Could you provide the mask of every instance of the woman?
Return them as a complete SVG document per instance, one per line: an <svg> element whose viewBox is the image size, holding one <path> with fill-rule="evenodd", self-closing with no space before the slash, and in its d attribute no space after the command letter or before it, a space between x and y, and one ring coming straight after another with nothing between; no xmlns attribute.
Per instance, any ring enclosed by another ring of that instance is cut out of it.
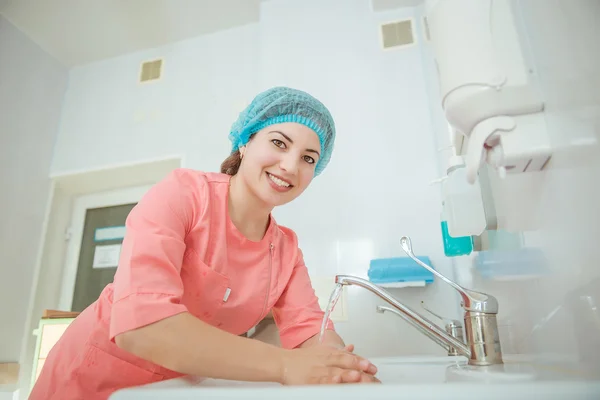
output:
<svg viewBox="0 0 600 400"><path fill-rule="evenodd" d="M306 189L314 177L323 171L331 156L335 135L334 123L327 109L309 94L289 88L276 87L258 95L240 116L229 135L234 151L221 165L222 174L179 169L157 184L145 195L128 216L119 266L113 282L104 289L98 300L79 315L51 351L29 399L105 399L116 390L187 375L249 381L271 381L291 385L298 384L376 382L376 368L369 361L352 354L353 346L345 346L330 321L323 342L318 341L323 314L313 291L296 236L292 230L276 224L271 215L272 208L292 201ZM271 310L280 332L282 348L239 336L257 324Z"/></svg>

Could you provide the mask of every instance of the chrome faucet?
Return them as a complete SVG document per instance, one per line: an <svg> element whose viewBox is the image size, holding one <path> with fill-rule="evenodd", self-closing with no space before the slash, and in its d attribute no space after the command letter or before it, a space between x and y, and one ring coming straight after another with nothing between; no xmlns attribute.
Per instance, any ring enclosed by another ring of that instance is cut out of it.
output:
<svg viewBox="0 0 600 400"><path fill-rule="evenodd" d="M417 258L413 253L410 238L406 237L401 237L401 247L405 253L421 266L425 268L457 290L462 297L461 306L464 310L464 330L466 334L466 344L452 335L447 333L431 321L400 302L384 289L367 280L349 275L336 275L335 283L342 285L356 285L371 291L394 307L404 319L435 342L450 351L453 347L457 353L468 358L469 365L485 366L503 363L496 316L498 312L498 302L493 296L483 293L463 288Z"/></svg>
<svg viewBox="0 0 600 400"><path fill-rule="evenodd" d="M422 307L428 312L436 317L441 320L444 324L445 329L448 334L464 343L463 327L460 321L453 319L445 318L435 313L426 307L423 301L421 301ZM448 356L454 356L459 355L458 350L452 347L449 347L448 352Z"/></svg>
<svg viewBox="0 0 600 400"><path fill-rule="evenodd" d="M413 321L404 314L398 311L397 309L385 306L379 305L375 308L378 313L390 312L400 317L418 329L423 333L428 336L447 351L447 355L450 356L464 355L469 356L463 348L463 352L449 344L437 338L428 330L421 327L421 325L413 324ZM441 317L426 307L422 301L421 303L422 307L428 312L443 321L445 325L445 329L446 333L460 341L462 343L464 343L463 329L460 321Z"/></svg>

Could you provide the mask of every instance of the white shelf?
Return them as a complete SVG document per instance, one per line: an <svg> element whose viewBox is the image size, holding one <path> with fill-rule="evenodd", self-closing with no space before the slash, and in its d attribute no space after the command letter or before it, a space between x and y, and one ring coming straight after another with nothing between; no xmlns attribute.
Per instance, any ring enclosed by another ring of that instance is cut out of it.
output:
<svg viewBox="0 0 600 400"><path fill-rule="evenodd" d="M491 280L503 282L504 281L521 281L526 280L539 279L543 277L543 275L541 274L524 274L520 275L510 275L484 276L483 278L486 280Z"/></svg>
<svg viewBox="0 0 600 400"><path fill-rule="evenodd" d="M395 288L416 287L425 287L426 285L426 281L413 281L409 282L400 282L378 283L380 284L374 283L378 286L384 288Z"/></svg>

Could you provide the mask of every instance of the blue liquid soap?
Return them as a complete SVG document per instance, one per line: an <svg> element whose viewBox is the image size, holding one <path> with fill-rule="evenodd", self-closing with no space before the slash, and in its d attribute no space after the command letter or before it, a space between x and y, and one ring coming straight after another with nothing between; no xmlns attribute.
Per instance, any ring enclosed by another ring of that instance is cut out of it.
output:
<svg viewBox="0 0 600 400"><path fill-rule="evenodd" d="M473 242L471 236L455 237L450 236L448 229L447 222L442 220L441 225L442 234L443 238L444 252L447 257L459 256L468 255L473 251Z"/></svg>

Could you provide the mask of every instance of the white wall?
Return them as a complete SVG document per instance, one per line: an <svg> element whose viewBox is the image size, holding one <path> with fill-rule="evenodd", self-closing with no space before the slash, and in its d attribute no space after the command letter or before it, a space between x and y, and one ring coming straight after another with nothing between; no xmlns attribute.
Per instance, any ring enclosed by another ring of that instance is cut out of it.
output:
<svg viewBox="0 0 600 400"><path fill-rule="evenodd" d="M517 261L505 261L496 267L497 279L485 279L473 265L473 257L456 258L456 271L472 281L475 289L489 292L497 297L500 303L499 319L504 326L501 336L504 352L532 353L545 357L557 357L579 363L584 373L598 378L600 374L600 324L600 271L598 267L600 228L600 190L597 183L600 175L600 79L597 72L600 68L600 55L597 44L600 4L594 0L579 0L571 2L529 0L512 2L521 32L521 38L527 57L533 60L534 75L546 105L545 114L550 141L556 147L552 159L545 172L510 176L502 182L494 173L490 174L500 228L523 236L525 249L539 249L548 260L545 274L536 279L512 280L507 278ZM501 239L491 249L507 254L508 241ZM432 96L432 102L440 99Z"/></svg>
<svg viewBox="0 0 600 400"><path fill-rule="evenodd" d="M21 343L25 328L37 254L39 249L42 227L49 191L49 172L54 143L58 130L60 111L68 77L67 69L43 51L7 21L0 16L0 188L0 253L2 257L0 264L0 305L0 321L4 321L0 330L0 362L19 362Z"/></svg>
<svg viewBox="0 0 600 400"><path fill-rule="evenodd" d="M178 154L184 155L186 167L215 171L229 152L228 131L238 113L258 91L273 85L288 85L309 91L321 99L331 110L337 123L338 137L331 165L296 202L276 211L278 221L297 230L311 275L332 276L337 273L366 275L370 258L403 256L398 244L400 235L411 235L417 253L431 256L436 268L451 274L450 262L443 257L439 226L439 189L427 184L438 175L419 45L385 52L380 48L379 23L413 17L415 11L410 8L381 13L372 13L369 0L298 1L276 0L262 3L260 23L72 69L52 167L54 174ZM337 324L340 331L363 355L445 353L396 316L375 314L376 297L361 289L351 288L348 299L350 321ZM451 289L436 283L426 289L397 290L397 295L417 309L421 298L442 315L455 316L457 303ZM136 83L140 62L165 56L164 75L161 81L145 85Z"/></svg>
<svg viewBox="0 0 600 400"><path fill-rule="evenodd" d="M75 68L70 71L70 82L63 109L61 128L52 164L52 173L57 174L160 158L173 154L185 154L188 168L213 169L227 156L230 149L227 134L232 123L245 103L254 93L258 51L257 24L247 26L184 41L152 50L136 53ZM138 83L141 62L164 56L163 80L142 84Z"/></svg>
<svg viewBox="0 0 600 400"><path fill-rule="evenodd" d="M305 1L282 0L263 3L260 20L261 66L261 87L283 84L302 88L318 96L332 110L338 130L335 151L328 169L300 199L276 211L280 222L289 224L298 233L310 273L314 275L352 274L366 277L370 258L405 256L399 246L399 238L404 234L412 237L416 253L430 256L438 269L450 274L450 262L443 257L439 225L439 189L428 185L438 174L420 49L419 45L385 52L380 45L379 24L387 22L415 17L415 9L408 8L382 13L372 13L370 1L357 0ZM394 315L377 314L374 307L382 301L364 289L350 288L348 295L349 321L337 323L338 329L347 341L355 343L359 352L370 355L445 353L442 349ZM417 310L422 299L441 314L455 316L457 302L443 300L455 297L450 288L436 283L429 288L394 290L395 295ZM415 34L422 40L420 20L416 18Z"/></svg>

